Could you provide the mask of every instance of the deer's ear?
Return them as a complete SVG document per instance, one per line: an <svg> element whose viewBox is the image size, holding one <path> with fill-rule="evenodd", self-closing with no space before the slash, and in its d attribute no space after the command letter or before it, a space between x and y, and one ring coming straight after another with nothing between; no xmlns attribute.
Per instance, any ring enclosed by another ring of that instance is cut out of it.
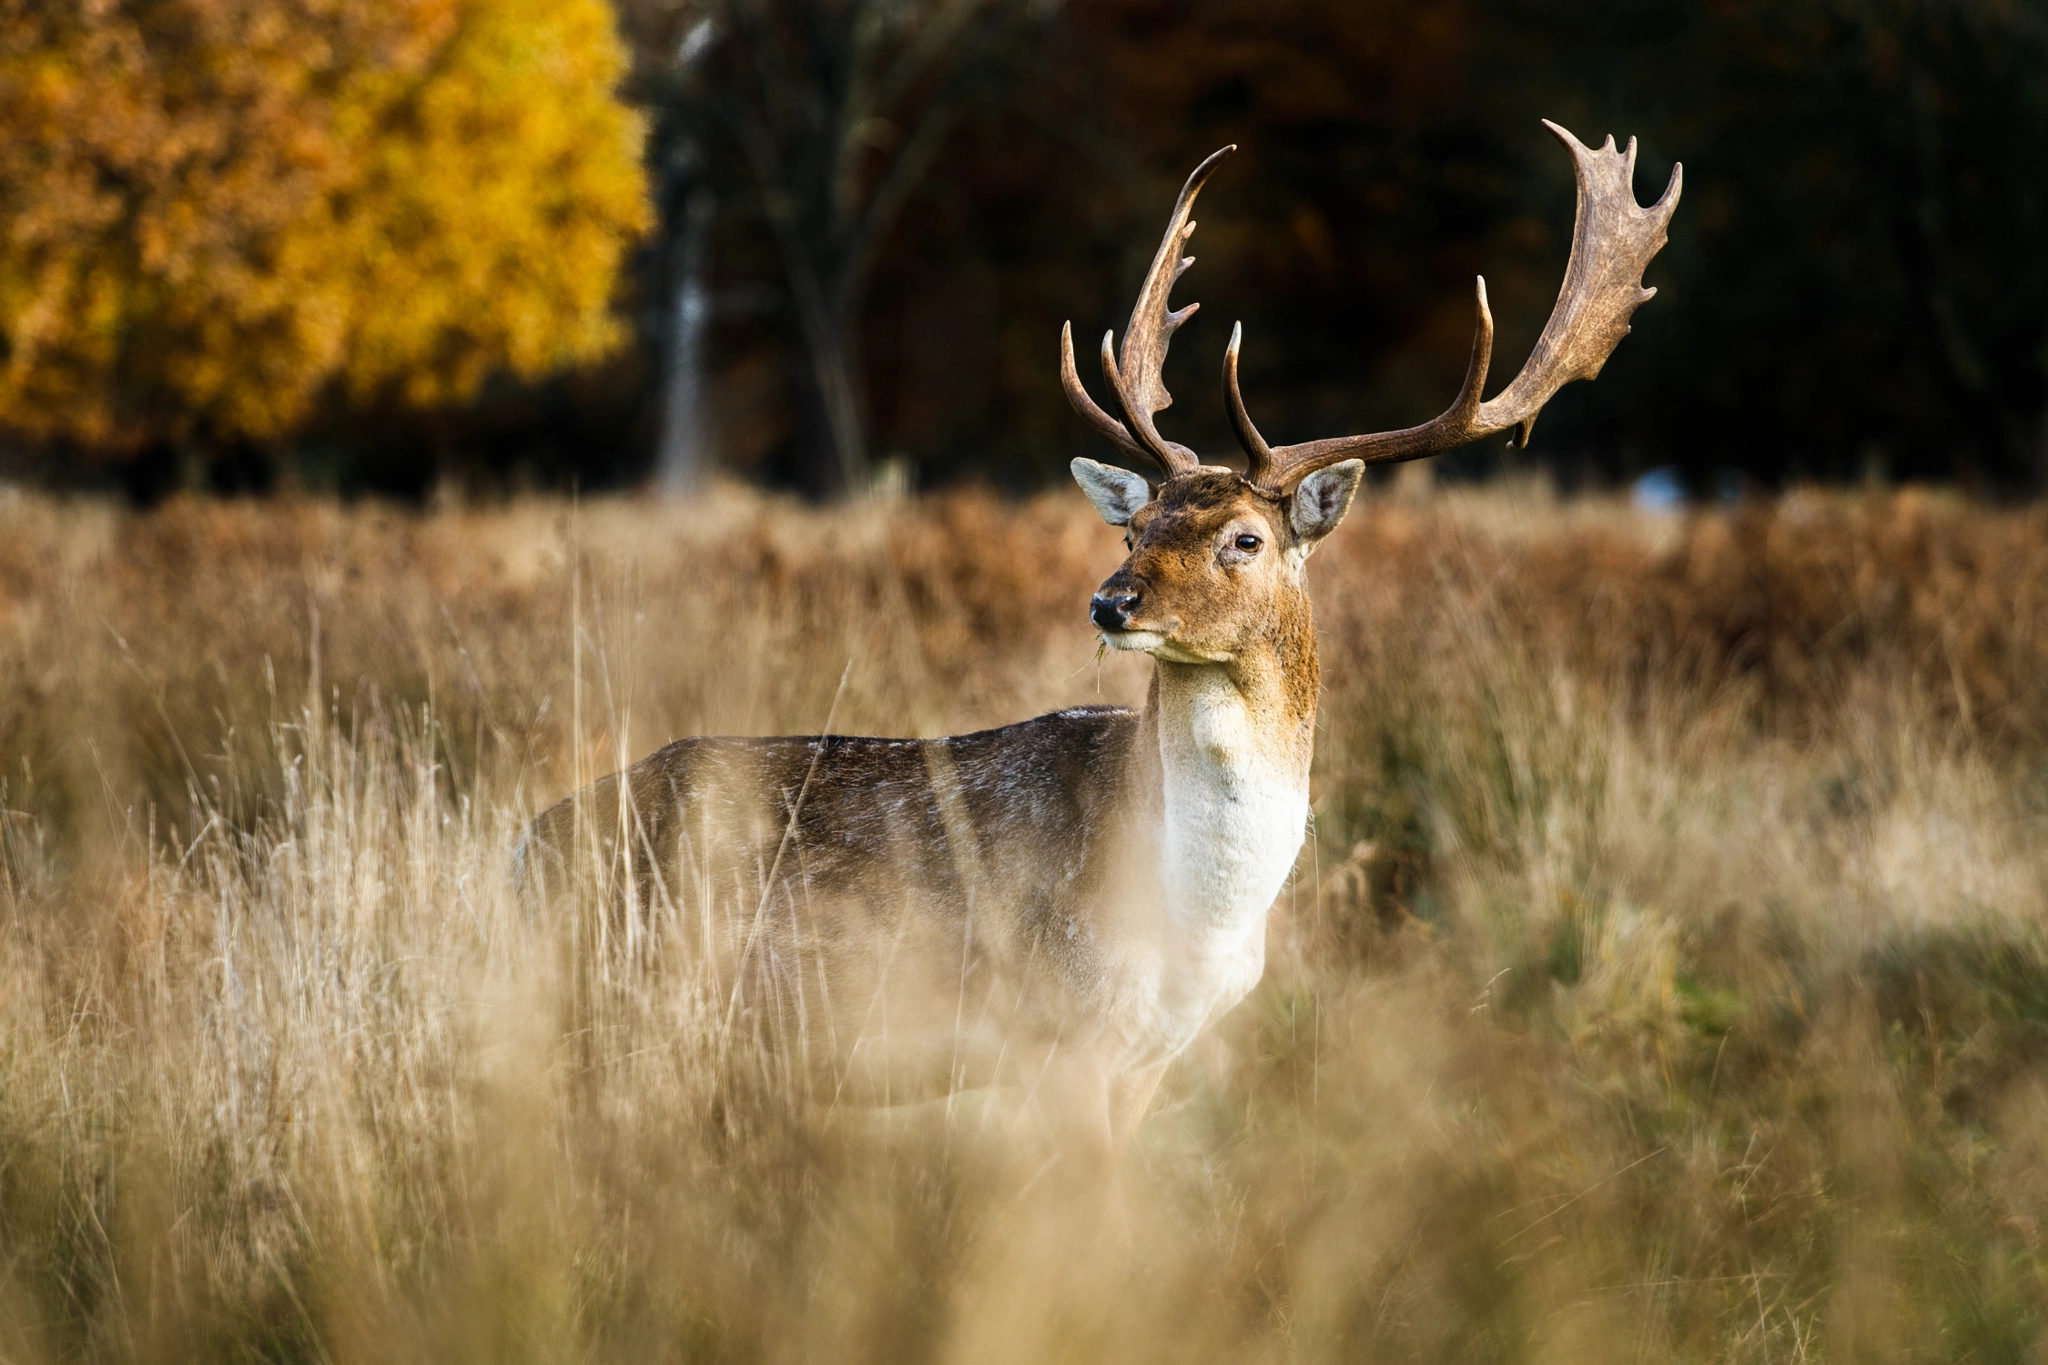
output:
<svg viewBox="0 0 2048 1365"><path fill-rule="evenodd" d="M1107 523L1113 526L1127 525L1136 513L1151 500L1150 487L1142 476L1131 471L1083 458L1075 458L1070 467L1076 482Z"/></svg>
<svg viewBox="0 0 2048 1365"><path fill-rule="evenodd" d="M1299 548L1306 551L1336 528L1348 510L1360 485L1364 470L1363 461L1352 459L1327 467L1303 478L1292 495L1289 518Z"/></svg>

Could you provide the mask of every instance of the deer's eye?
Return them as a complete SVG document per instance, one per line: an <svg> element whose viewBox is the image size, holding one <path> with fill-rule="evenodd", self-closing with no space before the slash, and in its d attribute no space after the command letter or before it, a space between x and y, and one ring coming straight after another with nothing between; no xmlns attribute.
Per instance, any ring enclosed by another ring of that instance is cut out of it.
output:
<svg viewBox="0 0 2048 1365"><path fill-rule="evenodd" d="M1132 535L1127 532L1124 538L1127 551L1134 548L1134 541Z"/></svg>
<svg viewBox="0 0 2048 1365"><path fill-rule="evenodd" d="M1235 538L1234 545L1237 550L1247 555L1256 553L1261 547L1262 543L1259 537L1249 534L1242 534Z"/></svg>

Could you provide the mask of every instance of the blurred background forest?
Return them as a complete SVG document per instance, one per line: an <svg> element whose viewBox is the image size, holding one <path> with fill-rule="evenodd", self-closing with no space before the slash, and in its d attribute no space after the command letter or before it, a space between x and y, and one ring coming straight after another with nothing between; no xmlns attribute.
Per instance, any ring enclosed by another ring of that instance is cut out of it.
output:
<svg viewBox="0 0 2048 1365"><path fill-rule="evenodd" d="M0 1361L1605 1361L2048 1361L2048 497L2048 0L0 0ZM1639 197L1686 173L1650 302L1600 378L1557 396L1524 454L1478 445L1431 463L1454 479L1377 491L1313 563L1321 673L1309 840L1271 919L1264 981L1180 1061L1110 1187L965 1096L882 1125L795 1097L739 994L699 969L691 914L760 927L768 881L535 920L509 854L536 811L668 738L697 734L957 734L1052 709L1144 696L1143 659L1102 655L1082 604L1124 551L1063 477L1073 455L1110 455L1059 392L1058 335L1121 328L1183 176L1225 142L1178 299L1205 304L1168 361L1172 437L1230 454L1218 372L1233 318L1245 322L1244 395L1276 442L1412 424L1447 405L1466 365L1474 273L1490 282L1499 376L1517 368L1555 299L1572 227L1573 180L1540 120L1640 141ZM1644 516L1607 492L1627 482L1699 498L1687 516ZM1128 1190L1129 1237L1103 1235Z"/></svg>
<svg viewBox="0 0 2048 1365"><path fill-rule="evenodd" d="M1246 322L1245 390L1278 441L1400 426L1434 415L1453 393L1466 356L1471 275L1487 275L1501 329L1501 369L1516 365L1549 310L1570 238L1572 178L1537 120L1642 141L1637 188L1647 200L1683 159L1687 198L1648 280L1661 291L1603 377L1553 405L1526 456L1474 447L1448 463L1468 475L1540 461L1568 488L1674 465L1696 493L1800 479L1950 481L1993 496L2035 492L2048 469L2048 0L1665 0L1621 6L1563 0L430 0L0 0L0 478L159 496L183 488L426 494L437 488L693 486L719 473L815 494L978 481L1023 491L1095 447L1058 392L1055 338L1069 317L1083 339L1121 325L1179 179L1216 145L1241 144L1204 199L1197 267L1177 296L1206 304L1169 363L1173 434L1209 452L1231 451L1215 374L1232 318Z"/></svg>

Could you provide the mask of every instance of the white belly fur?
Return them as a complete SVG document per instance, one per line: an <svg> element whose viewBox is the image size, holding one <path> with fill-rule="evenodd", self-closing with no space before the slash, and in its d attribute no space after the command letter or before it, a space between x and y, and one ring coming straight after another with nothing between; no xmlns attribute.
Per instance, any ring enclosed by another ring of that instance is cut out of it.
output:
<svg viewBox="0 0 2048 1365"><path fill-rule="evenodd" d="M1165 824L1161 867L1170 930L1151 1047L1170 1055L1183 1049L1210 1020L1242 999L1262 975L1266 915L1293 866L1305 833L1309 796L1305 765L1261 735L1244 697L1220 671L1205 670L1186 680L1175 700L1187 708L1182 725L1161 724Z"/></svg>

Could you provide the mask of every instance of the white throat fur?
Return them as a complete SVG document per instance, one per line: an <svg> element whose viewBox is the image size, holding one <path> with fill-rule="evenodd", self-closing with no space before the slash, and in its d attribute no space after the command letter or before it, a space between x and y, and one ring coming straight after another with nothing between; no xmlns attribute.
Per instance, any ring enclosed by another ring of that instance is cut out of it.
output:
<svg viewBox="0 0 2048 1365"><path fill-rule="evenodd" d="M1172 938L1180 951L1183 969L1170 975L1177 1000L1161 1001L1171 1013L1198 1012L1194 1027L1237 1002L1256 983L1262 970L1266 915L1291 870L1305 835L1309 804L1307 762L1297 745L1265 732L1281 718L1260 715L1220 666L1175 669L1161 678L1159 732L1164 822L1160 868Z"/></svg>

